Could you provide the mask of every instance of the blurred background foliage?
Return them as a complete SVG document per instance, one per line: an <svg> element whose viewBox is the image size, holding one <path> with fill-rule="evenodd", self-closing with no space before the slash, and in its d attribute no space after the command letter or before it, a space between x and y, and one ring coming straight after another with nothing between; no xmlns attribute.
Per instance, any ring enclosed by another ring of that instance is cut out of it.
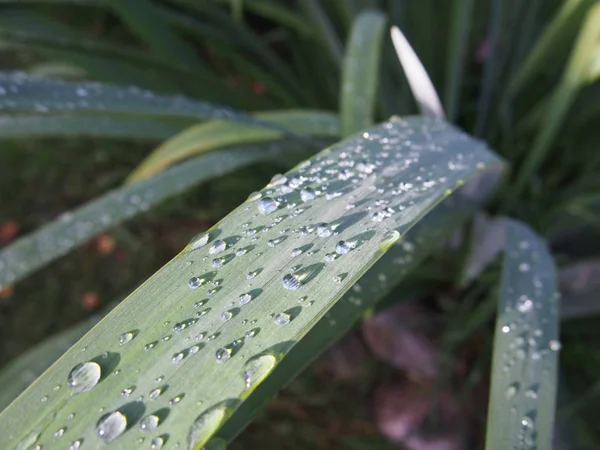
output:
<svg viewBox="0 0 600 450"><path fill-rule="evenodd" d="M90 80L144 88L158 93L183 95L253 112L307 109L335 112L343 106L344 52L355 18L367 8L385 13L386 25L399 25L431 76L450 122L485 141L509 162L510 169L480 215L455 238L449 250L430 259L383 302L386 307L337 345L282 393L230 448L322 448L385 449L400 443L411 449L458 448L467 441L482 446L493 325L500 265L493 243L501 241L486 215L507 215L525 220L548 240L561 270L562 312L561 391L558 404L556 448L599 448L600 378L600 303L597 276L600 266L600 2L593 0L292 0L162 0L1 0L0 5L0 68L75 81ZM41 341L80 322L122 298L181 249L191 236L213 224L277 173L303 158L298 154L289 160L257 163L211 181L97 237L22 282L0 290L0 368ZM9 114L0 115L0 199L0 246L122 183L163 139L150 134L144 139L86 131L81 137L53 132L32 136L25 128L16 130ZM386 32L378 66L375 119L418 113L405 78ZM161 119L165 138L198 121ZM409 365L413 353L433 358L443 369ZM488 254L473 257L472 246L490 248ZM379 350L390 340L395 343L393 355ZM473 276L464 277L465 263ZM436 402L426 394L435 390ZM449 447L433 447L439 441Z"/></svg>

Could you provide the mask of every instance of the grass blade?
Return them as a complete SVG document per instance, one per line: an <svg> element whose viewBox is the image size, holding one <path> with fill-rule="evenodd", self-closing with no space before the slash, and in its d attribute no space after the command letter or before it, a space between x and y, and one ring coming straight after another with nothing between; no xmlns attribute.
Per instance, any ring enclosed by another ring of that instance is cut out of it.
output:
<svg viewBox="0 0 600 450"><path fill-rule="evenodd" d="M397 26L393 26L391 30L391 35L393 44L407 79L420 111L422 115L444 118L444 112L438 95L424 67L405 37Z"/></svg>
<svg viewBox="0 0 600 450"><path fill-rule="evenodd" d="M161 145L133 171L127 182L132 182L151 176L172 164L195 155L219 148L238 144L266 142L284 138L284 134L279 131L258 127L234 125L228 122L218 121L212 121L189 128ZM338 139L340 135L338 118L335 114L323 112L298 110L299 111L283 111L260 113L254 115L257 119L268 122L300 135Z"/></svg>
<svg viewBox="0 0 600 450"><path fill-rule="evenodd" d="M340 97L340 110L343 136L347 136L372 124L374 120L375 102L380 70L380 60L384 27L386 20L385 15L380 12L372 10L367 10L358 15L352 27L344 58L342 72L342 91Z"/></svg>
<svg viewBox="0 0 600 450"><path fill-rule="evenodd" d="M270 373L288 351L392 245L456 187L498 159L480 142L471 139L438 119L410 118L385 123L336 144L273 182L200 237L125 300L36 381L0 415L0 432L9 448L24 439L46 446L58 428L66 425L70 412L76 415L61 438L66 442L82 439L91 447L110 439L112 448L133 449L142 432L138 421L152 413L160 422L155 432L191 449L201 449L233 412ZM73 367L88 361L95 374L101 368L101 380L92 380L90 391L72 395L65 384ZM124 387L135 386L135 399L142 395L144 400L132 400L119 395ZM121 425L112 433L103 428L102 414ZM106 406L103 414L88 406L97 402ZM356 161L356 171L347 171L346 161ZM147 397L158 386L164 393ZM125 333L127 344L118 343ZM55 392L56 383L65 386ZM111 375L118 367L119 376Z"/></svg>
<svg viewBox="0 0 600 450"><path fill-rule="evenodd" d="M514 195L519 194L537 171L544 160L546 155L560 130L564 119L577 95L583 87L591 83L598 74L594 71L598 49L600 49L600 4L596 3L588 12L583 26L580 32L575 46L572 51L570 59L560 83L555 89L547 106L544 120L531 149L528 153L518 173L514 187Z"/></svg>
<svg viewBox="0 0 600 450"><path fill-rule="evenodd" d="M516 221L507 221L506 239L507 245L505 255L500 299L496 324L486 444L486 450L514 448L528 448L551 449L557 386L558 342L558 306L557 283L554 263L546 245L530 228Z"/></svg>
<svg viewBox="0 0 600 450"><path fill-rule="evenodd" d="M168 124L150 120L124 117L117 118L97 116L93 117L77 116L13 115L0 115L0 139L29 139L41 137L63 137L86 136L102 138L129 139L156 141L161 141L174 135L183 129L183 125Z"/></svg>
<svg viewBox="0 0 600 450"><path fill-rule="evenodd" d="M226 107L193 100L179 96L163 96L135 87L124 88L117 86L85 82L71 82L35 77L19 72L0 72L0 109L7 111L14 111L44 113L93 113L105 115L114 114L127 114L141 116L206 119L210 118L232 120L267 126L249 116Z"/></svg>
<svg viewBox="0 0 600 450"><path fill-rule="evenodd" d="M466 203L455 196L451 196L436 208L407 234L406 238L392 247L361 279L355 288L345 294L326 315L324 320L317 323L272 373L243 404L225 425L218 435L230 441L240 432L265 405L265 399L270 399L284 386L290 382L304 369L362 318L365 312L373 307L403 281L404 277L413 270L433 251L442 247L456 227L464 221L471 209Z"/></svg>
<svg viewBox="0 0 600 450"><path fill-rule="evenodd" d="M316 0L301 0L300 5L303 9L308 17L313 21L321 37L322 41L327 48L333 60L337 66L340 66L342 62L343 52L343 45L334 27L326 13L323 9L320 3Z"/></svg>
<svg viewBox="0 0 600 450"><path fill-rule="evenodd" d="M446 66L445 104L449 121L455 121L460 101L465 61L471 24L471 20L474 0L454 0L452 11L452 15L450 35L449 50L447 55Z"/></svg>
<svg viewBox="0 0 600 450"><path fill-rule="evenodd" d="M14 283L46 264L69 252L77 245L84 242L105 230L146 211L152 206L201 182L215 178L245 165L270 159L283 154L287 155L295 149L300 150L306 147L296 142L278 142L260 146L246 146L203 155L190 161L167 170L150 179L116 189L92 201L44 226L37 231L21 238L0 251L0 286Z"/></svg>

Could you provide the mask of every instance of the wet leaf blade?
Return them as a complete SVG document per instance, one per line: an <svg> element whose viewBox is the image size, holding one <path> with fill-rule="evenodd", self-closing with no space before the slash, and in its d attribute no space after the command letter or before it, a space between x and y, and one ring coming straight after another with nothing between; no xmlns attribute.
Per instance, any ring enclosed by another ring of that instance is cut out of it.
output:
<svg viewBox="0 0 600 450"><path fill-rule="evenodd" d="M0 286L14 283L54 260L66 254L75 247L100 233L144 212L151 207L200 183L217 177L249 164L292 153L305 148L301 143L280 141L269 145L255 146L250 145L237 148L224 149L220 152L203 155L165 171L152 178L116 189L105 194L60 217L30 234L18 239L13 243L0 251Z"/></svg>
<svg viewBox="0 0 600 450"><path fill-rule="evenodd" d="M218 435L230 441L250 423L253 418L280 389L288 384L300 373L363 317L364 312L372 308L396 287L402 284L405 277L413 270L429 255L443 246L452 233L468 216L472 209L470 205L456 197L452 196L439 205L410 231L402 242L395 245L372 267L364 275L356 285L358 287L349 291L332 307L323 320L319 321L295 347L267 379L259 386L226 423Z"/></svg>
<svg viewBox="0 0 600 450"><path fill-rule="evenodd" d="M41 137L62 137L85 136L103 138L128 139L159 141L169 138L184 128L183 126L147 119L123 117L118 118L97 116L92 117L80 116L13 115L1 115L0 120L0 139L29 139Z"/></svg>
<svg viewBox="0 0 600 450"><path fill-rule="evenodd" d="M551 448L557 387L558 342L557 285L554 262L544 241L525 225L519 222L506 220L506 249L495 333L486 443L486 450L526 447Z"/></svg>
<svg viewBox="0 0 600 450"><path fill-rule="evenodd" d="M342 91L340 97L340 110L343 136L347 136L372 124L374 120L375 103L379 77L382 42L386 18L384 14L375 10L368 10L360 13L353 24L344 57L342 71Z"/></svg>
<svg viewBox="0 0 600 450"><path fill-rule="evenodd" d="M168 166L182 160L211 150L233 145L266 142L281 139L285 136L281 131L248 125L244 126L222 121L212 121L189 128L161 145L135 169L129 178L130 183L153 175ZM300 135L318 137L336 138L340 136L339 124L336 114L317 111L291 110L261 113L254 115L258 120L268 122Z"/></svg>
<svg viewBox="0 0 600 450"><path fill-rule="evenodd" d="M0 432L10 447L35 432L38 444L48 444L57 428L67 423L67 415L74 412L78 420L71 422L63 437L65 442L83 438L89 446L101 444L95 428L101 414L89 405L105 406L103 414L111 412L126 418L128 427L110 443L111 448L134 448L140 435L139 420L149 413L169 411L156 431L191 449L201 448L289 351L387 250L457 186L499 160L484 145L436 118L397 119L365 131L331 147L286 174L286 179L277 178L262 193L262 202L254 196L211 229L206 240L199 237L118 306L47 371L0 415ZM102 376L96 386L78 395L71 395L65 383L71 370L79 363L93 361L102 366ZM324 192L302 203L298 188ZM120 336L129 331L136 336L121 346ZM150 401L148 393L160 386L164 392ZM346 172L348 158L358 165L354 173ZM120 394L125 387L136 387L130 398ZM347 252L338 249L340 241L346 241ZM278 206L268 195L278 198ZM52 390L59 383L64 389Z"/></svg>

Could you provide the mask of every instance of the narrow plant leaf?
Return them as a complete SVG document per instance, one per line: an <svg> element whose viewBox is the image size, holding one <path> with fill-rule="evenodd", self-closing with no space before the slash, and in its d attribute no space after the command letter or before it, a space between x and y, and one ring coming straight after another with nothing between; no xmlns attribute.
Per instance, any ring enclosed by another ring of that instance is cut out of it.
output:
<svg viewBox="0 0 600 450"><path fill-rule="evenodd" d="M544 119L531 149L527 154L522 166L519 171L514 187L514 194L519 194L538 170L553 142L560 131L566 116L579 91L594 80L596 59L600 48L600 4L597 3L589 9L561 81L553 92L545 110Z"/></svg>
<svg viewBox="0 0 600 450"><path fill-rule="evenodd" d="M453 0L452 15L450 35L449 49L446 62L446 81L444 97L449 120L454 122L459 107L463 76L469 41L469 34L471 27L471 19L473 11L474 0Z"/></svg>
<svg viewBox="0 0 600 450"><path fill-rule="evenodd" d="M222 121L212 121L189 128L161 145L134 170L127 181L131 182L146 178L181 160L211 150L237 144L266 142L284 138L284 134L280 131L255 126L234 124ZM253 116L259 120L270 123L300 135L317 137L338 138L340 134L338 118L335 114L317 111L293 110L291 111L282 111L259 113Z"/></svg>
<svg viewBox="0 0 600 450"><path fill-rule="evenodd" d="M135 34L139 36L154 52L165 60L175 64L181 64L202 72L206 71L193 47L174 33L156 6L148 0L110 0L110 6Z"/></svg>
<svg viewBox="0 0 600 450"><path fill-rule="evenodd" d="M300 6L304 9L305 13L315 25L316 29L334 62L339 66L342 61L343 49L343 45L334 27L319 1L315 0L300 0Z"/></svg>
<svg viewBox="0 0 600 450"><path fill-rule="evenodd" d="M402 283L406 276L434 251L441 248L451 234L468 216L472 209L471 205L455 194L439 205L410 231L403 239L395 244L327 313L290 352L282 362L265 381L250 396L234 414L218 434L230 441L240 432L279 390L290 382L305 368L327 350L329 346L346 334L364 315L395 288Z"/></svg>
<svg viewBox="0 0 600 450"><path fill-rule="evenodd" d="M0 138L21 139L30 139L38 137L62 137L85 136L104 138L131 139L154 141L161 141L174 135L183 129L184 125L169 124L148 119L123 117L118 118L97 116L92 117L80 116L14 115L0 115Z"/></svg>
<svg viewBox="0 0 600 450"><path fill-rule="evenodd" d="M264 379L291 348L392 245L457 186L498 159L481 144L439 120L423 118L396 119L349 138L296 167L283 177L276 176L262 192L253 196L205 234L194 239L184 251L141 286L60 359L0 415L0 433L9 447L25 440L44 446L50 443L57 428L64 427L64 443L82 439L91 447L110 440L112 448L134 449L144 426L159 417L154 433L169 436L169 442L190 449L199 450ZM92 404L104 405L103 413L88 406Z"/></svg>
<svg viewBox="0 0 600 450"><path fill-rule="evenodd" d="M18 281L32 272L72 250L75 246L116 225L145 211L164 200L180 193L201 182L215 178L248 164L271 159L284 154L288 157L292 151L306 148L297 142L278 142L259 146L242 146L204 155L165 171L152 178L116 189L60 217L32 234L24 236L0 251L0 287Z"/></svg>
<svg viewBox="0 0 600 450"><path fill-rule="evenodd" d="M532 230L519 222L507 220L506 241L507 245L505 254L500 298L495 333L486 444L486 450L514 448L527 448L550 449L552 440L557 386L558 351L560 347L558 332L558 304L557 283L554 263L546 245Z"/></svg>
<svg viewBox="0 0 600 450"><path fill-rule="evenodd" d="M179 96L163 96L135 87L126 88L105 84L85 82L70 82L31 76L21 72L0 72L0 110L45 113L70 113L128 114L142 116L193 118L202 119L211 118L233 120L267 126L244 114L236 112L228 108L194 100Z"/></svg>
<svg viewBox="0 0 600 450"><path fill-rule="evenodd" d="M411 89L413 96L414 96L421 114L433 117L444 118L444 112L440 101L436 91L423 65L405 37L398 27L394 26L391 29L391 35L393 44Z"/></svg>
<svg viewBox="0 0 600 450"><path fill-rule="evenodd" d="M342 69L342 91L340 97L340 110L343 136L347 136L372 124L374 120L375 105L380 69L380 59L382 48L382 41L386 17L380 11L368 10L359 14L354 23L351 30L344 57Z"/></svg>

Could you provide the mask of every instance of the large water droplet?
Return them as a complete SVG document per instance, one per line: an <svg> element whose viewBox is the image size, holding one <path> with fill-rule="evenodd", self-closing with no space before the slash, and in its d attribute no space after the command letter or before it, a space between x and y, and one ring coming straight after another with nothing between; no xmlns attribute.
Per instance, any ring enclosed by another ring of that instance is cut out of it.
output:
<svg viewBox="0 0 600 450"><path fill-rule="evenodd" d="M142 431L149 432L154 430L158 427L159 423L159 419L160 418L155 415L149 415L145 417L140 421L140 428Z"/></svg>
<svg viewBox="0 0 600 450"><path fill-rule="evenodd" d="M301 282L300 277L296 274L287 274L283 277L282 281L284 288L288 289L289 290L296 290L301 286Z"/></svg>
<svg viewBox="0 0 600 450"><path fill-rule="evenodd" d="M276 315L274 320L275 324L282 326L284 326L290 323L291 319L290 315L286 313L280 313Z"/></svg>
<svg viewBox="0 0 600 450"><path fill-rule="evenodd" d="M238 298L239 303L243 305L247 304L248 303L252 300L252 298L251 294L247 293L243 293L245 294L241 294Z"/></svg>
<svg viewBox="0 0 600 450"><path fill-rule="evenodd" d="M101 417L97 423L96 428L97 435L106 442L111 442L123 433L127 426L127 418L119 411L114 411Z"/></svg>
<svg viewBox="0 0 600 450"><path fill-rule="evenodd" d="M82 393L91 390L98 382L101 376L101 367L96 362L86 362L75 366L70 372L68 376L68 383L73 393Z"/></svg>
<svg viewBox="0 0 600 450"><path fill-rule="evenodd" d="M246 389L257 385L271 373L276 364L277 360L272 354L265 354L249 359L244 367L243 375L243 379Z"/></svg>
<svg viewBox="0 0 600 450"><path fill-rule="evenodd" d="M278 204L273 198L269 197L264 197L259 201L258 205L258 209L261 214L266 215L270 214L277 210Z"/></svg>
<svg viewBox="0 0 600 450"><path fill-rule="evenodd" d="M194 421L190 429L188 436L188 449L200 449L207 442L224 421L230 414L230 410L225 405L216 405L199 415Z"/></svg>
<svg viewBox="0 0 600 450"><path fill-rule="evenodd" d="M215 240L209 249L209 254L217 254L221 253L226 250L227 246L227 244L222 240Z"/></svg>
<svg viewBox="0 0 600 450"><path fill-rule="evenodd" d="M17 444L16 450L24 450L29 449L36 443L39 436L39 433L35 432L31 432Z"/></svg>
<svg viewBox="0 0 600 450"><path fill-rule="evenodd" d="M209 233L201 233L203 234L199 234L192 238L189 245L190 245L190 249L193 250L203 247L208 243L209 237Z"/></svg>

